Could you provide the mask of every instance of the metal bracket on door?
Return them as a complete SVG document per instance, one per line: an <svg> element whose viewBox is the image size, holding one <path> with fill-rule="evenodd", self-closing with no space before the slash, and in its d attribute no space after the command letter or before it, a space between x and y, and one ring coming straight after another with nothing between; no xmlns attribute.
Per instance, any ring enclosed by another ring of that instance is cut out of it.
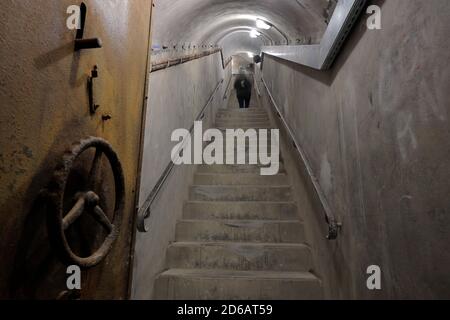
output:
<svg viewBox="0 0 450 320"><path fill-rule="evenodd" d="M92 71L91 70L91 75L92 76L88 77L88 84L89 102L89 106L91 115L94 115L100 106L96 104L95 105L94 94L94 79L98 78L98 67L96 66L95 65Z"/></svg>
<svg viewBox="0 0 450 320"><path fill-rule="evenodd" d="M91 49L102 48L102 43L100 39L98 38L83 39L86 19L87 13L87 7L83 2L80 6L80 27L77 31L75 42L75 51L79 51L85 49Z"/></svg>

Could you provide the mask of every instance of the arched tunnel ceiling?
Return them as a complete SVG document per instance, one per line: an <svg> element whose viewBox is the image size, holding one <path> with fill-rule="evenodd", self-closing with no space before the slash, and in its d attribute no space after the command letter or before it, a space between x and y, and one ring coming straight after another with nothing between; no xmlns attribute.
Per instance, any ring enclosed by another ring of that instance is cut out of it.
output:
<svg viewBox="0 0 450 320"><path fill-rule="evenodd" d="M262 38L250 38L248 35L248 31L236 31L229 34L225 37L218 43L220 47L222 47L224 51L224 56L228 57L236 53L242 53L242 52L255 54L259 54L261 47L265 45Z"/></svg>
<svg viewBox="0 0 450 320"><path fill-rule="evenodd" d="M289 38L290 43L295 43L299 40L310 39L314 42L319 41L326 28L324 11L328 6L329 0L155 0L153 32L153 43L157 45L171 47L175 45L190 44L198 46L207 45L219 45L229 54L240 51L247 52L254 52L264 45L280 44L285 43L285 37ZM256 28L256 18L264 19L276 27L269 30L258 30L262 35L257 39L250 39L249 34L250 30Z"/></svg>

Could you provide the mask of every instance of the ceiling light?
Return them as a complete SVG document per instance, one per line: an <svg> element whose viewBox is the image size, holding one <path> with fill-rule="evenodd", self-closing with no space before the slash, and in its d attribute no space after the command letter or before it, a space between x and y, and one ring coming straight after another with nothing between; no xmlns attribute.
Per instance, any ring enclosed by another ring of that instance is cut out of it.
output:
<svg viewBox="0 0 450 320"><path fill-rule="evenodd" d="M272 26L270 25L266 22L260 19L258 19L257 18L256 23L257 28L265 30L267 30L271 29Z"/></svg>
<svg viewBox="0 0 450 320"><path fill-rule="evenodd" d="M260 36L261 34L261 33L254 29L250 31L250 37L252 38L256 38Z"/></svg>

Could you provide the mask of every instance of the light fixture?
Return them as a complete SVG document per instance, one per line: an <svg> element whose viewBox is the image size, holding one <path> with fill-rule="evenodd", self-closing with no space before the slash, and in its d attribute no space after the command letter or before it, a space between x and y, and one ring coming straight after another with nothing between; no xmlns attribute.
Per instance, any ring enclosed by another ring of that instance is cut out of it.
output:
<svg viewBox="0 0 450 320"><path fill-rule="evenodd" d="M253 58L255 56L254 53L250 52L247 52L249 58Z"/></svg>
<svg viewBox="0 0 450 320"><path fill-rule="evenodd" d="M250 37L252 38L256 38L260 36L262 34L255 29L252 29L250 32Z"/></svg>
<svg viewBox="0 0 450 320"><path fill-rule="evenodd" d="M272 26L263 20L259 19L258 20L257 18L256 23L257 28L265 30L268 30L272 28Z"/></svg>

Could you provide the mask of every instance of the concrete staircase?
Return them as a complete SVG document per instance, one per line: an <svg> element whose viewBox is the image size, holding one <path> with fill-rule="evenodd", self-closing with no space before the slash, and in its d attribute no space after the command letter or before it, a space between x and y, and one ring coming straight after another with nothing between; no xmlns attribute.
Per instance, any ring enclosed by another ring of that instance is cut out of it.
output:
<svg viewBox="0 0 450 320"><path fill-rule="evenodd" d="M259 165L206 165L200 167L194 179L194 184L190 189L190 197L184 208L183 220L179 221L176 230L176 241L168 247L166 260L168 270L159 275L155 284L155 299L220 300L322 299L323 294L320 280L310 272L313 268L310 248L305 243L304 227L293 199L292 190L283 167L277 176L260 176ZM220 111L217 116L216 127L221 128L270 128L268 114L260 108L251 108L246 110L228 109Z"/></svg>

